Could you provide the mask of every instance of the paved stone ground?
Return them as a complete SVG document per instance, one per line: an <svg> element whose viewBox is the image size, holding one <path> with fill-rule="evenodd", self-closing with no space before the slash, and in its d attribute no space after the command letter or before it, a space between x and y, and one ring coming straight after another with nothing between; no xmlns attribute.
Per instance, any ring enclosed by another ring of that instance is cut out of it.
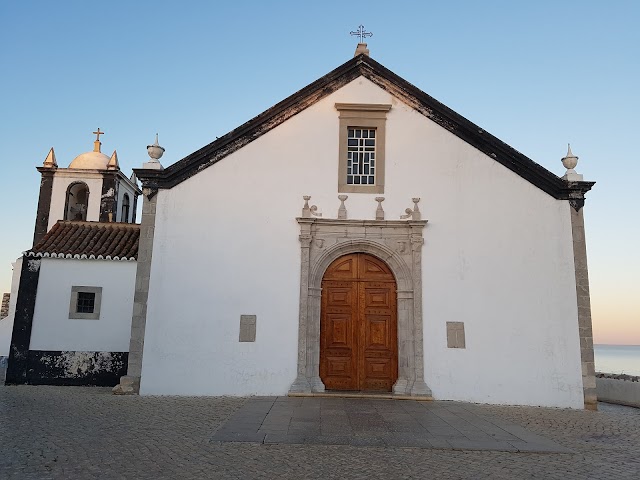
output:
<svg viewBox="0 0 640 480"><path fill-rule="evenodd" d="M309 444L432 448L455 449L570 453L571 451L547 439L510 422L506 422L496 416L483 415L477 409L462 403L403 401L362 398L318 398L256 397L250 399L219 428L212 440L224 442L249 442L271 444Z"/></svg>
<svg viewBox="0 0 640 480"><path fill-rule="evenodd" d="M638 410L605 405L599 412L521 407L508 407L455 404L481 417L494 417L549 439L569 449L574 453L532 453L387 447L360 447L348 445L291 445L217 442L211 440L216 431L249 400L238 398L119 397L111 395L107 388L33 387L0 387L0 479L183 478L210 478L251 479L351 478L524 479L640 479L640 415Z"/></svg>

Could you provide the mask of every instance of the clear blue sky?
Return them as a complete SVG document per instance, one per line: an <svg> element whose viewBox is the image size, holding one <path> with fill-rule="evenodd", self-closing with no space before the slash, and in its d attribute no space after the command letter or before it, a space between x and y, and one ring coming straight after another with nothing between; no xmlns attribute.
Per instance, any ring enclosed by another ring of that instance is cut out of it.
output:
<svg viewBox="0 0 640 480"><path fill-rule="evenodd" d="M640 1L462 1L274 2L118 1L106 2L66 1L7 1L0 3L0 142L1 176L0 291L9 291L11 262L31 245L40 177L36 170L53 145L60 165L65 167L76 155L92 149L95 128L104 130L103 151L109 154L116 148L125 173L147 160L146 147L158 132L166 152L162 163L171 164L244 122L351 58L357 41L348 34L362 23L375 34L368 42L374 59L560 176L567 141L580 160L577 170L598 183L587 198L585 213L596 342L640 344L640 228L637 201L640 172L637 145L640 105Z"/></svg>

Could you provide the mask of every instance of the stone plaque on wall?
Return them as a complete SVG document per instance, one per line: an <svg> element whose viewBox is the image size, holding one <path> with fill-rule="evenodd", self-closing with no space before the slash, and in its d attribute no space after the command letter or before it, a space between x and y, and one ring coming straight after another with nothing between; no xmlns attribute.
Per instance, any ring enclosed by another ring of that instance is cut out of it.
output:
<svg viewBox="0 0 640 480"><path fill-rule="evenodd" d="M447 322L447 348L465 348L465 341L464 322Z"/></svg>
<svg viewBox="0 0 640 480"><path fill-rule="evenodd" d="M240 325L239 342L255 342L256 334L256 329L257 315L241 315L240 320Z"/></svg>

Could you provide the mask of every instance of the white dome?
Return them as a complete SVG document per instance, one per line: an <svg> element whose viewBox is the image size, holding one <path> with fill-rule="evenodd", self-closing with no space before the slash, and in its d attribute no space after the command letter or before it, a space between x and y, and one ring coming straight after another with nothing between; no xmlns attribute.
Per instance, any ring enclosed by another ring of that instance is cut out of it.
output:
<svg viewBox="0 0 640 480"><path fill-rule="evenodd" d="M69 166L69 168L82 169L91 169L106 170L110 159L108 156L100 152L92 151L81 154L73 160Z"/></svg>

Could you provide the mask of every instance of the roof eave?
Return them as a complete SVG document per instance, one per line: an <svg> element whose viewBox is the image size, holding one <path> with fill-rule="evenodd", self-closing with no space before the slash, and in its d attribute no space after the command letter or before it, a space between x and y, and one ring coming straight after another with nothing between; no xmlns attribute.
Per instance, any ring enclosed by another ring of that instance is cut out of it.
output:
<svg viewBox="0 0 640 480"><path fill-rule="evenodd" d="M217 162L338 89L361 75L398 98L439 125L550 195L558 199L568 199L578 191L583 195L596 182L578 182L591 185L585 190L564 180L435 99L368 56L360 54L242 125L163 170L133 169L145 188L153 190L171 188Z"/></svg>

